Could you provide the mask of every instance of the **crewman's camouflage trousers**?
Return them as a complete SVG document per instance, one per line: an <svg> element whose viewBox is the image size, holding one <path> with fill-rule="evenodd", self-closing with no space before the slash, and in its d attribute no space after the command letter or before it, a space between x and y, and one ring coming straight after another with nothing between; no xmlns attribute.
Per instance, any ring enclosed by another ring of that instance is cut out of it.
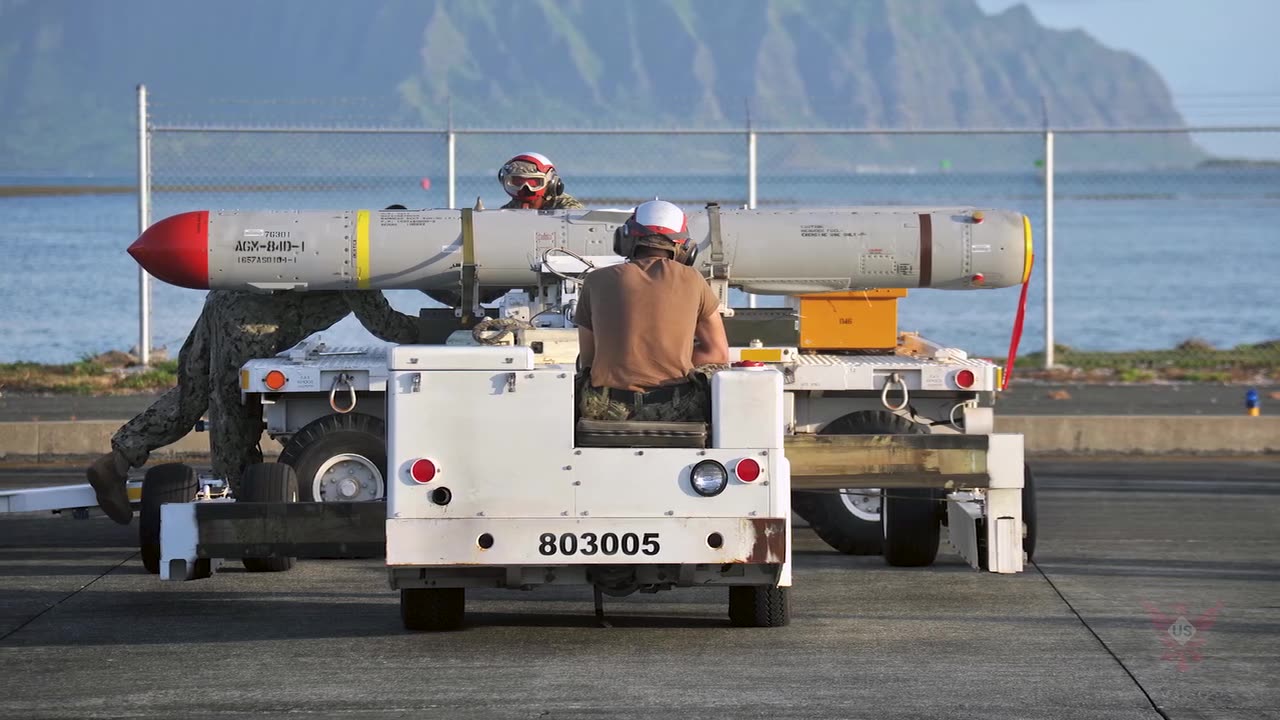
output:
<svg viewBox="0 0 1280 720"><path fill-rule="evenodd" d="M391 309L380 292L332 292L265 294L224 291L212 291L178 356L177 386L162 395L148 409L122 426L112 439L112 445L134 468L145 464L151 451L179 440L192 430L196 422L208 411L212 468L214 476L226 478L235 490L245 467L263 460L259 443L263 431L262 408L256 395L241 400L240 369L249 359L269 357L294 345L313 333L328 328L354 310L364 326L378 337L393 342L413 342L416 338L416 320Z"/></svg>
<svg viewBox="0 0 1280 720"><path fill-rule="evenodd" d="M587 419L617 421L631 420L640 421L673 421L706 422L708 397L703 389L691 383L676 389L674 397L663 402L645 403L639 400L633 405L608 398L598 388L584 387L581 393L579 408L581 416Z"/></svg>
<svg viewBox="0 0 1280 720"><path fill-rule="evenodd" d="M689 376L690 382L677 388L673 397L666 401L646 404L640 401L633 405L609 398L598 389L585 384L580 390L579 411L582 417L588 419L614 421L632 420L637 421L664 421L709 422L710 400L710 375L728 366L722 365L703 365L692 371Z"/></svg>

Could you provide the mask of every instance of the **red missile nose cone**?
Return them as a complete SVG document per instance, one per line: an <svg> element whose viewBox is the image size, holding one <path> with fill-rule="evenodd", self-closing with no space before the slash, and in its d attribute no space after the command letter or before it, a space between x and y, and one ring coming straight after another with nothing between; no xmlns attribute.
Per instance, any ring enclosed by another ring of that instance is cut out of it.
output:
<svg viewBox="0 0 1280 720"><path fill-rule="evenodd" d="M209 289L208 211L193 211L168 217L152 225L128 248L128 252L143 269L163 281L181 287L196 289Z"/></svg>

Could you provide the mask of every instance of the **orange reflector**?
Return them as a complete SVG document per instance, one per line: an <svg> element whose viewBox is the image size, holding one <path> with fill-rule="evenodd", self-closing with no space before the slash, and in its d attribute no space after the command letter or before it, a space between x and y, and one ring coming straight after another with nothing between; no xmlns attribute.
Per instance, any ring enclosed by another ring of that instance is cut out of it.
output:
<svg viewBox="0 0 1280 720"><path fill-rule="evenodd" d="M277 391L283 388L287 381L286 375L278 370L270 370L264 378L264 384L268 389Z"/></svg>

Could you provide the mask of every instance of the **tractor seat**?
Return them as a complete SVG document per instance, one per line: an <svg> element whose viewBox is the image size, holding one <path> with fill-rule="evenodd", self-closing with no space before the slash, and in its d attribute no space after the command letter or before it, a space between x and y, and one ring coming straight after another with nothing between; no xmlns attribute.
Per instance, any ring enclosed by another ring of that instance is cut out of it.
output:
<svg viewBox="0 0 1280 720"><path fill-rule="evenodd" d="M644 421L607 421L587 419L579 419L576 426L575 441L578 447L685 448L707 448L709 425L700 422Z"/></svg>

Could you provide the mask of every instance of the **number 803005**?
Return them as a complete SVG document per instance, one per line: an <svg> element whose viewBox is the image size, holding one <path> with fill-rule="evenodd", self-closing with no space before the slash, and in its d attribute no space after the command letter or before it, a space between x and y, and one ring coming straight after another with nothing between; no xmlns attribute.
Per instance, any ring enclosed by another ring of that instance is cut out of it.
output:
<svg viewBox="0 0 1280 720"><path fill-rule="evenodd" d="M606 533L599 535L590 532L578 534L572 533L553 534L544 532L539 538L539 553L545 556L560 555L578 555L591 556L599 554L608 556L619 555L629 556L640 555L653 556L660 552L659 533L626 533L622 534Z"/></svg>

